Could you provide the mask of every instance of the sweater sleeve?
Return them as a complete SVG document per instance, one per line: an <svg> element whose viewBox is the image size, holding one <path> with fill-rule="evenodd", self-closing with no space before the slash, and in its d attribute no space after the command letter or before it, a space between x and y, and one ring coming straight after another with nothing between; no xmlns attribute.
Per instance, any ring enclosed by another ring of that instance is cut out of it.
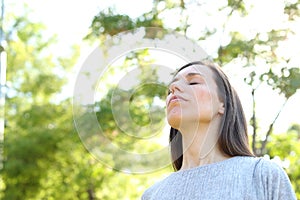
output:
<svg viewBox="0 0 300 200"><path fill-rule="evenodd" d="M261 199L272 200L296 200L296 197L289 179L287 175L283 169L278 165L277 164L267 160L262 159L260 163L260 171L259 175L260 183L260 189L264 189L261 191L261 195L265 197Z"/></svg>
<svg viewBox="0 0 300 200"><path fill-rule="evenodd" d="M156 198L154 197L156 192L159 190L159 186L162 181L163 180L159 181L150 187L146 190L144 192L141 197L141 200L151 200Z"/></svg>
<svg viewBox="0 0 300 200"><path fill-rule="evenodd" d="M142 200L150 200L151 198L151 189L153 188L149 188L142 194L141 199Z"/></svg>

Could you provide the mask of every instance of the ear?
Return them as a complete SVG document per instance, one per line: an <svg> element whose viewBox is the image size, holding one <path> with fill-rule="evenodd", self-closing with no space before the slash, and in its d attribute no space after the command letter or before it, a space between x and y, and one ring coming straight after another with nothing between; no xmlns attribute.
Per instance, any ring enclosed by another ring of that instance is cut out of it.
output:
<svg viewBox="0 0 300 200"><path fill-rule="evenodd" d="M219 106L220 104L219 108L218 113L222 115L223 115L225 111L225 107L223 102L220 102Z"/></svg>

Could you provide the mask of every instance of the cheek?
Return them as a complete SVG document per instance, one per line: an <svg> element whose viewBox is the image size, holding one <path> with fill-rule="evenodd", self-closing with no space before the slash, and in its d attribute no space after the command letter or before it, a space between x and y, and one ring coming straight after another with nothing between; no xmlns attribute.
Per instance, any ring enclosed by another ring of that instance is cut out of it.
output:
<svg viewBox="0 0 300 200"><path fill-rule="evenodd" d="M212 98L211 93L208 87L207 87L200 90L198 90L196 94L194 99L195 101L195 105L192 112L195 113L197 113L198 117L203 118L211 118L213 114L213 109Z"/></svg>
<svg viewBox="0 0 300 200"><path fill-rule="evenodd" d="M209 106L210 108L211 104L211 94L208 87L206 87L202 89L197 91L195 97L196 103L198 104L197 107L201 107L205 106L205 107Z"/></svg>

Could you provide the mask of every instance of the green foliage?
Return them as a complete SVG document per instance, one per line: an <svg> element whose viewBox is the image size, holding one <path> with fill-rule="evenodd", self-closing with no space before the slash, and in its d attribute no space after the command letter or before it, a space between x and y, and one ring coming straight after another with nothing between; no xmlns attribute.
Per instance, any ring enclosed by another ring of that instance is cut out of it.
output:
<svg viewBox="0 0 300 200"><path fill-rule="evenodd" d="M284 13L288 15L290 20L295 20L300 14L299 9L300 11L299 7L300 9L300 2L299 0L297 1L292 2L294 3L290 2L287 2L284 8Z"/></svg>
<svg viewBox="0 0 300 200"><path fill-rule="evenodd" d="M279 93L284 95L287 99L294 95L299 88L300 90L300 69L295 67L293 68L282 68L279 75L275 74L271 68L268 72L261 75L261 80L266 80L269 85L275 90L275 89L279 90Z"/></svg>
<svg viewBox="0 0 300 200"><path fill-rule="evenodd" d="M57 96L61 91L61 87L66 83L65 74L76 61L78 54L77 47L69 58L57 58L48 53L53 40L49 41L38 36L43 34L43 25L32 23L25 17L17 17L13 26L16 38L8 38L9 49L8 54L8 68L7 77L10 88L8 95L6 107L6 122L4 150L5 150L4 167L1 171L1 187L0 195L1 199L107 199L137 199L145 188L137 185L150 185L148 175L131 176L115 172L95 158L85 149L74 127L70 100L60 101L55 100ZM114 121L110 119L111 108L105 105L106 99L101 102L102 111L108 110L110 113L102 113L101 117L109 124ZM108 134L114 131L116 126L106 126L106 133ZM137 108L131 107L132 116L138 117ZM126 157L114 165L118 167L127 161ZM146 96L150 94L149 93L138 92ZM124 143L124 139L120 138L119 141ZM137 96L131 101L137 101ZM144 124L149 123L146 118ZM151 145L150 149L155 147ZM26 31L30 31L29 35Z"/></svg>
<svg viewBox="0 0 300 200"><path fill-rule="evenodd" d="M55 153L58 149L57 143L61 140L63 135L58 133L64 131L64 126L57 126L57 122L61 119L56 116L56 121L54 121L53 114L58 114L62 110L58 106L48 105L46 110L45 107L41 106L32 105L29 110L25 110L22 114L13 116L17 125L9 124L6 129L5 144L6 159L4 163L3 176L6 186L4 199L23 199L24 197L33 198L39 189L41 179L47 174L47 170L55 160Z"/></svg>
<svg viewBox="0 0 300 200"><path fill-rule="evenodd" d="M144 14L136 19L131 19L128 15L124 15L116 14L111 8L107 10L109 11L102 11L97 15L94 18L91 24L90 29L90 33L84 38L86 39L93 40L94 38L101 39L101 37L108 35L113 36L111 35L115 35L118 33L131 30L135 28L142 27L158 27L162 28L163 27L162 20L159 19L157 13L149 12Z"/></svg>
<svg viewBox="0 0 300 200"><path fill-rule="evenodd" d="M136 91L126 91L115 88L111 89L106 96L107 97L94 105L100 109L96 113L100 126L109 139L115 142L120 146L133 151L133 145L140 140L141 137L148 137L161 128L163 124L164 109L159 106L155 106L153 103L153 99L157 94L150 92L151 91L165 94L165 88L151 85L147 85ZM128 139L124 139L127 135L123 133L131 134L134 137L128 137ZM143 150L148 149L144 146ZM142 127L148 127L148 130ZM126 114L129 110L129 115ZM162 96L156 96L160 98Z"/></svg>
<svg viewBox="0 0 300 200"><path fill-rule="evenodd" d="M257 40L255 38L250 40L245 39L240 33L235 32L231 33L231 41L226 47L220 46L218 52L219 57L218 60L221 63L228 63L232 61L234 59L238 57L245 57L249 59L249 60L253 60L256 55L256 54L253 49L254 49L254 45L257 44Z"/></svg>
<svg viewBox="0 0 300 200"><path fill-rule="evenodd" d="M91 27L92 29L91 35L92 34L96 36L100 36L101 34L105 34L114 35L120 32L130 30L134 28L134 23L130 18L129 16L125 15L120 15L118 14L114 15L112 10L110 8L107 13L102 12L98 15L94 17Z"/></svg>
<svg viewBox="0 0 300 200"><path fill-rule="evenodd" d="M159 179L164 173L172 171L170 167L152 174L136 175L122 174L110 169L90 154L82 144L73 125L70 100L60 101L55 100L66 82L65 75L74 65L79 54L78 48L74 46L71 55L67 58L57 58L50 49L56 37L45 38L43 31L46 27L39 23L33 23L26 15L18 17L11 15L10 29L7 34L8 48L8 68L7 77L9 88L6 107L6 117L4 167L1 171L0 194L0 199L137 199L145 189ZM162 146L160 144L141 142L137 138L151 136L155 129L159 129L162 122L162 107L155 104L154 97L163 100L165 96L165 88L163 84L159 86L149 83L158 81L156 68L147 68L151 62L146 63L147 51L129 54L126 58L124 66L128 67L140 64L141 75L137 78L144 85L136 90L126 90L117 88L112 84L101 100L87 108L87 112L96 110L96 115L105 137L112 141L118 146L132 152L145 153L154 151ZM287 100L300 88L300 72L298 66L287 67L289 60L284 60L276 55L276 50L280 42L285 40L292 31L287 29L274 29L267 32L267 39L261 39L264 33L256 33L251 39L236 30L229 33L230 43L218 47L218 56L215 60L224 65L236 60L241 61L245 67L255 67L244 80L253 90L253 97L257 86L261 83L266 83L273 89L284 95ZM167 28L167 22L161 17L164 12L179 9L183 19L176 26L176 30L182 33L187 33L192 25L188 21L190 13L186 12L189 7L201 5L194 1L188 2L180 0L176 1L169 0L165 1L154 0L152 10L134 19L125 14L117 14L114 8L102 11L94 17L86 39L90 41L97 39L103 41L107 38L118 33L140 27L156 27ZM273 157L279 156L283 160L290 161L290 166L286 169L299 198L300 198L299 139L299 125L295 125L285 134L276 135L272 133L272 127L278 117L277 115L266 138L266 153ZM248 12L243 1L235 0L229 0L226 7L218 9L222 12L227 9L228 19L237 12L241 17L246 16ZM129 165L130 159L124 155L117 155L112 151L110 166L120 170L124 164ZM299 16L299 1L291 3L286 2L284 11L289 17L290 22ZM203 32L196 36L199 41L217 35L220 27L205 27ZM116 124L114 113L123 113L127 111L132 123L128 125L128 118L119 118L121 124ZM258 58L265 61L264 70L257 70L256 62ZM253 142L259 147L263 147L263 142L254 137ZM89 126L87 114L82 116L85 126ZM140 165L151 164L160 160L152 160ZM109 77L103 77L106 82L110 84ZM132 137L127 137L123 132L130 133ZM115 68L109 74L118 73ZM156 125L148 129L144 128L152 124ZM116 106L112 107L111 98ZM118 156L123 159L114 160ZM278 71L274 66L280 66ZM164 7L160 7L164 1Z"/></svg>
<svg viewBox="0 0 300 200"><path fill-rule="evenodd" d="M227 0L227 5L219 10L221 11L225 8L230 8L231 10L230 14L228 15L231 16L234 12L237 13L242 16L246 16L248 13L247 8L245 6L245 2L241 0Z"/></svg>
<svg viewBox="0 0 300 200"><path fill-rule="evenodd" d="M250 87L252 91L253 105L253 111L250 124L253 128L252 139L252 145L254 153L259 156L263 155L266 151L265 147L269 137L273 131L273 127L288 99L296 93L300 87L300 83L299 81L300 75L299 66L289 66L290 59L284 59L276 54L280 43L286 40L290 35L294 34L293 30L288 28L284 29L280 28L281 29L273 29L267 32L257 32L250 37L237 32L230 32L231 41L226 45L218 47L218 56L215 60L222 65L229 64L232 62L239 62L245 68L250 68L249 73L244 79L245 81ZM256 98L255 94L260 85L263 85L264 82L274 90L285 97L285 102L273 119L269 125L269 129L264 133L257 134L258 124L258 120L256 117L256 112L255 108ZM286 4L285 11L292 15L296 14L293 10L295 6L299 6L299 1L292 6L288 3ZM292 16L290 20L291 23L294 18ZM261 61L258 65L258 60L263 61L263 65Z"/></svg>
<svg viewBox="0 0 300 200"><path fill-rule="evenodd" d="M291 128L285 133L271 136L267 145L267 153L269 154L271 158L275 157L279 157L282 161L288 162L288 167L286 170L289 177L292 183L296 193L298 200L300 197L300 164L299 166L300 160L299 156L300 152L300 132L299 125L295 124L291 126Z"/></svg>

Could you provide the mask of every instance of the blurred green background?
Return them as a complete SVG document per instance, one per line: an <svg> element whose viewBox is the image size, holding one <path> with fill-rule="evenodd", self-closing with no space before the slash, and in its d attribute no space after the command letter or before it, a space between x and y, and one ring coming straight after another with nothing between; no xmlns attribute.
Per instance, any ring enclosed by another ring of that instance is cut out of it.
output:
<svg viewBox="0 0 300 200"><path fill-rule="evenodd" d="M7 81L1 94L6 96L6 102L1 104L1 120L5 122L4 137L1 142L0 199L22 199L139 199L145 189L172 171L170 166L151 173L137 175L115 171L97 160L84 147L73 124L72 107L72 84L76 78L76 68L87 53L95 44L104 46L104 41L121 32L140 27L157 27L173 30L193 40L207 52L215 62L222 66L236 84L241 96L249 123L251 146L256 155L269 157L282 166L288 174L300 200L300 97L298 89L300 88L300 1L294 0L243 1L237 0L207 1L180 0L112 1L48 1L42 2L32 0L27 2L5 1L5 11L1 26L6 43L2 43L0 51L7 53ZM137 143L133 140L123 139L121 130L114 121L110 102L112 92L115 87L109 80L110 74L106 74L107 88L92 109L97 108L95 112L107 138L130 151L143 153L152 151L165 145L160 143ZM155 88L150 85L134 92L128 108L134 122L139 125L146 126L152 122L164 123L163 106L157 107L154 98L164 101L166 92L164 87ZM138 64L141 70L140 82L148 78L150 72L154 82L158 80L157 71L143 67L153 64L155 60L149 58L150 53L146 50L126 55L120 66L129 68ZM61 34L72 36L82 34L77 42L69 40ZM114 161L114 168L119 168L126 159ZM127 131L136 132L136 127L126 127ZM152 113L151 119L147 116L151 109L158 110ZM56 25L60 32L50 31ZM122 106L122 90L118 100ZM139 136L150 134L146 132L138 132ZM44 21L45 16L53 21ZM110 71L112 77L117 71ZM77 25L79 34L74 31Z"/></svg>

